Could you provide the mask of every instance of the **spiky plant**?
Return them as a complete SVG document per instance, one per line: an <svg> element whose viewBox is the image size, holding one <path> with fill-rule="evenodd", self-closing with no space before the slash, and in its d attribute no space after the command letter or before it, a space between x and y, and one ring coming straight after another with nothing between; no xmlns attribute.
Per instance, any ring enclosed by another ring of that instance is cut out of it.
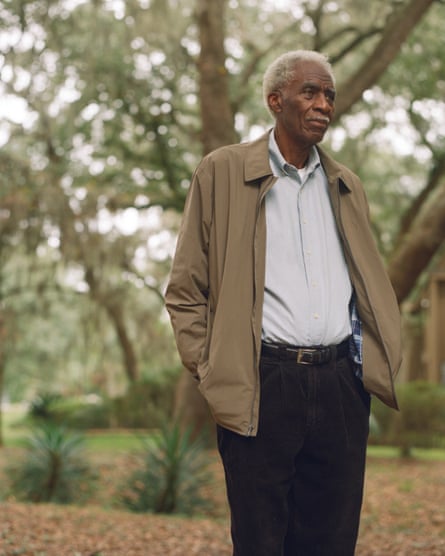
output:
<svg viewBox="0 0 445 556"><path fill-rule="evenodd" d="M86 460L84 452L84 439L79 435L68 431L63 427L48 423L44 423L36 427L31 435L26 441L25 453L22 459L9 467L9 473L12 485L12 491L19 499L34 502L46 502L67 503L80 501L87 496L91 489L94 476Z"/></svg>
<svg viewBox="0 0 445 556"><path fill-rule="evenodd" d="M137 512L172 513L192 514L205 508L208 503L203 494L203 488L209 484L212 476L209 470L210 461L201 438L192 439L190 429L182 430L179 424L175 423L165 427L157 434L143 440L143 449L140 468L131 475L122 495L122 499L127 508Z"/></svg>

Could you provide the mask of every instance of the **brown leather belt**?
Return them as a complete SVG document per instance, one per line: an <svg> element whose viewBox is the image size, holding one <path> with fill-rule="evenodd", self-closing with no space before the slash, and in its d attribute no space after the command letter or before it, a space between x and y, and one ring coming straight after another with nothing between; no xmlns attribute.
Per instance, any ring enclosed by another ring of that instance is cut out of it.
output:
<svg viewBox="0 0 445 556"><path fill-rule="evenodd" d="M302 347L271 343L262 342L261 353L262 356L270 357L287 360L293 360L302 365L320 365L343 358L348 356L349 350L349 338L337 345L326 346Z"/></svg>

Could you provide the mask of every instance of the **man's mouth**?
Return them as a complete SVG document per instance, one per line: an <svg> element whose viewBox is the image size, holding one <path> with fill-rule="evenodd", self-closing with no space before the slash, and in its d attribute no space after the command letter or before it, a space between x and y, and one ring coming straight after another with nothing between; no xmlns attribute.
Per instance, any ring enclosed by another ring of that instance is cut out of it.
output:
<svg viewBox="0 0 445 556"><path fill-rule="evenodd" d="M330 119L326 117L318 117L316 118L312 118L308 119L308 121L311 125L316 127L319 128L327 129L330 123Z"/></svg>

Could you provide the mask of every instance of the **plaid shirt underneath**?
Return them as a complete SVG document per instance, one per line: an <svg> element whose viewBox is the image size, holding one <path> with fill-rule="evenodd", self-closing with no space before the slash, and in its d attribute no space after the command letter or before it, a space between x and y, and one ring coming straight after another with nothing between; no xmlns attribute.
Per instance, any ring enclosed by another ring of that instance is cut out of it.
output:
<svg viewBox="0 0 445 556"><path fill-rule="evenodd" d="M353 294L350 304L350 314L352 333L350 339L349 349L350 349L351 358L354 364L355 372L358 377L362 378L363 349L363 342L361 322L360 318L358 314L355 297Z"/></svg>

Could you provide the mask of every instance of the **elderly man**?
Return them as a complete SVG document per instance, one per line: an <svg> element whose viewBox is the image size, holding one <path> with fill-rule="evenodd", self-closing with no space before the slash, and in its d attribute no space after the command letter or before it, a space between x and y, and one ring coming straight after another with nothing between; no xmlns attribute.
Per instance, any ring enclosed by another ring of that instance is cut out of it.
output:
<svg viewBox="0 0 445 556"><path fill-rule="evenodd" d="M334 115L336 90L332 68L324 56L314 51L293 51L278 57L266 71L263 83L264 100L275 121L274 128L256 141L224 147L206 156L194 174L186 204L166 297L181 360L195 377L217 423L218 445L225 471L235 556L349 556L354 554L361 508L371 393L396 408L393 378L400 364L400 327L398 305L371 233L366 195L359 178L318 147Z"/></svg>

